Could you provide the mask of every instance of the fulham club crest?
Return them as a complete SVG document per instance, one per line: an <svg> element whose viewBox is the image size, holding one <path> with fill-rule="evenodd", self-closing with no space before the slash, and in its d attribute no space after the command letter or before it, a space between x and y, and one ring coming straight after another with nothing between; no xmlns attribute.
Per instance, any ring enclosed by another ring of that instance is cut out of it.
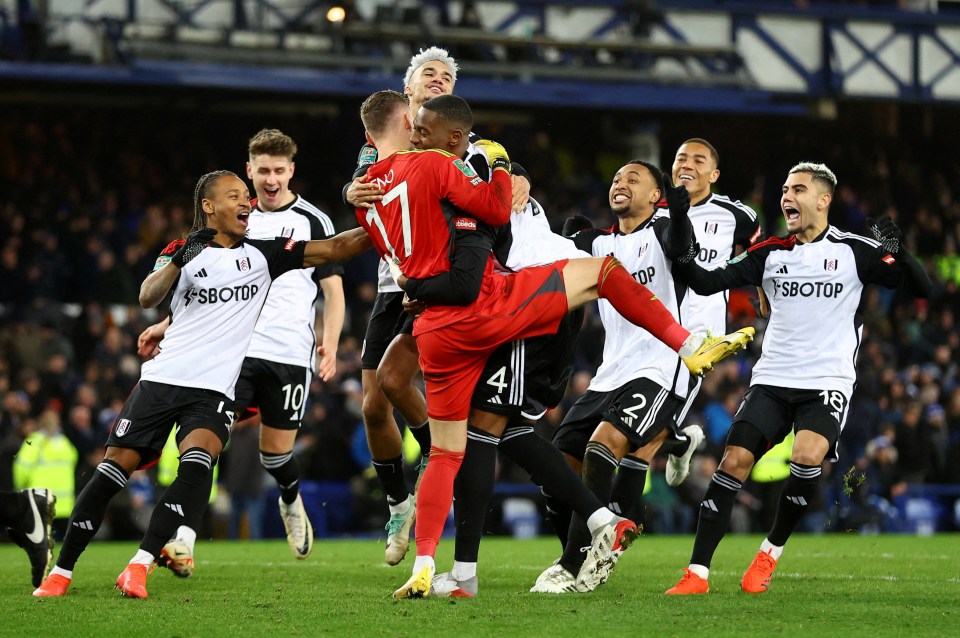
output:
<svg viewBox="0 0 960 638"><path fill-rule="evenodd" d="M236 260L236 264L239 271L243 272L248 271L251 269L249 258L246 257Z"/></svg>
<svg viewBox="0 0 960 638"><path fill-rule="evenodd" d="M717 234L719 224L716 222L706 222L704 228L706 234L713 235Z"/></svg>
<svg viewBox="0 0 960 638"><path fill-rule="evenodd" d="M824 259L824 267L825 271L829 272L836 271L838 267L838 259Z"/></svg>
<svg viewBox="0 0 960 638"><path fill-rule="evenodd" d="M131 424L131 421L127 419L120 419L117 424L115 433L117 437L121 437L125 435L128 431Z"/></svg>

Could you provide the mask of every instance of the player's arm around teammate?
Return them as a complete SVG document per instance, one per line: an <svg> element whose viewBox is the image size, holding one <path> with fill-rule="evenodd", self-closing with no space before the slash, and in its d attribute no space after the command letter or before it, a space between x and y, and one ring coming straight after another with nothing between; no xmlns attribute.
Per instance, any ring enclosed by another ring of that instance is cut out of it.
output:
<svg viewBox="0 0 960 638"><path fill-rule="evenodd" d="M720 464L704 495L691 559L682 579L667 594L707 594L711 559L727 528L734 500L758 458L793 431L796 435L791 451L790 466L772 528L740 582L743 592L765 593L787 541L805 513L821 479L823 460L836 460L835 448L843 430L856 378L855 360L863 330L856 317L866 284L903 289L917 296L928 296L931 286L928 276L903 247L899 229L889 219L876 222L871 227L877 242L830 227L828 213L837 179L826 165L805 162L792 167L782 188L781 209L789 235L759 243L721 269L707 272L693 264L679 271L701 295L743 284L761 285L770 301L770 319L761 356L753 370L750 388L735 416ZM797 356L804 357L804 365L797 368Z"/></svg>
<svg viewBox="0 0 960 638"><path fill-rule="evenodd" d="M385 527L388 533L385 554L388 564L398 564L407 550L409 532L415 513L412 495L404 480L401 431L394 419L393 408L397 408L423 452L422 467L430 448L430 438L424 398L412 381L419 372L418 353L411 333L411 321L403 316L401 305L403 294L391 279L385 267L385 262L381 262L376 303L364 338L362 354L363 420L374 467L386 495L391 516ZM411 121L423 104L436 97L453 94L459 68L456 61L444 48L429 47L412 56L403 80ZM368 211L383 199L384 189L366 176L367 169L378 160L378 149L370 142L361 149L353 180L342 188L344 202ZM525 206L530 189L529 181L524 176L514 175L512 179L513 208L518 210Z"/></svg>
<svg viewBox="0 0 960 638"><path fill-rule="evenodd" d="M454 478L462 461L471 394L488 354L507 341L555 332L565 312L598 298L605 298L630 321L648 330L681 356L691 372L700 373L731 352L732 334L722 344L691 336L649 290L634 280L615 258L567 260L505 276L488 275L489 287L476 302L466 308L430 307L417 319L416 334L428 392L428 411L433 442L432 458L423 475L416 526L417 554L411 579L394 593L397 598L419 596L429 591L434 568L433 557L452 498ZM441 202L447 201L478 218L499 225L510 218L506 151L490 156L494 174L490 184L474 178L457 165L463 161L441 151L407 152L412 124L405 99L394 91L381 91L369 96L360 109L366 132L383 157L369 169L372 178L390 186L383 200L390 202L371 215L364 209L357 209L357 219L370 233L380 256L388 256L406 276L427 277L450 269L445 251L450 241L450 229L445 220ZM627 521L618 521L597 538L599 545L590 552L598 564L605 562L627 534L620 534L620 524L637 527Z"/></svg>

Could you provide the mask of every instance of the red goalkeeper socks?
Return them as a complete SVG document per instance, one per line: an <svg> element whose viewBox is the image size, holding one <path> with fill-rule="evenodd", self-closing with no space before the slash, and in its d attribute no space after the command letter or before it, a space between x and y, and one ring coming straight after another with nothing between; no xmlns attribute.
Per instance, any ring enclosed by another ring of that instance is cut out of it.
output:
<svg viewBox="0 0 960 638"><path fill-rule="evenodd" d="M417 497L417 515L415 529L417 555L434 556L439 541L452 504L454 480L458 472L464 457L464 453L445 450L432 446L430 454L430 459L422 477Z"/></svg>
<svg viewBox="0 0 960 638"><path fill-rule="evenodd" d="M608 255L603 262L597 284L598 296L610 302L619 314L634 324L645 329L674 350L678 352L690 333L678 323L670 312L648 288L634 280L616 258Z"/></svg>

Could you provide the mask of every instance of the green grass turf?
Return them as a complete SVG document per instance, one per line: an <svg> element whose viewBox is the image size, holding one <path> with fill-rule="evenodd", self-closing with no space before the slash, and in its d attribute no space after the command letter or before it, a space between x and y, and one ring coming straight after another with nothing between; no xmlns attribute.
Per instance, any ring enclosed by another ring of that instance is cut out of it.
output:
<svg viewBox="0 0 960 638"><path fill-rule="evenodd" d="M196 576L182 580L159 568L149 577L149 600L124 599L112 588L116 577L136 549L135 543L94 543L82 557L68 595L58 599L33 599L26 554L11 544L0 545L0 636L80 637L85 636L206 636L533 636L692 636L798 635L809 636L960 636L960 534L927 537L859 535L796 536L788 546L767 594L752 596L739 592L739 578L757 550L761 537L727 536L714 558L710 595L693 597L667 597L662 592L677 581L689 557L693 537L643 536L623 558L609 582L593 593L551 596L526 593L538 575L559 553L554 539L523 541L488 537L481 550L480 597L474 600L434 599L393 601L390 593L408 578L413 556L392 569L383 563L382 544L375 540L318 541L309 560L295 561L283 541L247 542L200 542ZM437 557L441 571L450 567L453 543L446 538Z"/></svg>

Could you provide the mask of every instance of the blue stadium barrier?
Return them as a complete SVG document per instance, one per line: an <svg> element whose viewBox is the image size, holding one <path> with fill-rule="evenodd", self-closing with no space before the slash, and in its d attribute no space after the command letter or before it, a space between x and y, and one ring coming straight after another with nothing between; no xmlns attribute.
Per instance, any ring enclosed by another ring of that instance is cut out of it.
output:
<svg viewBox="0 0 960 638"><path fill-rule="evenodd" d="M354 522L354 500L349 483L336 481L302 481L300 489L307 514L313 524L315 537L322 538L341 535L350 531ZM267 501L264 516L264 538L285 538L286 534L280 517L278 504L279 492L278 488L272 488L264 497Z"/></svg>

